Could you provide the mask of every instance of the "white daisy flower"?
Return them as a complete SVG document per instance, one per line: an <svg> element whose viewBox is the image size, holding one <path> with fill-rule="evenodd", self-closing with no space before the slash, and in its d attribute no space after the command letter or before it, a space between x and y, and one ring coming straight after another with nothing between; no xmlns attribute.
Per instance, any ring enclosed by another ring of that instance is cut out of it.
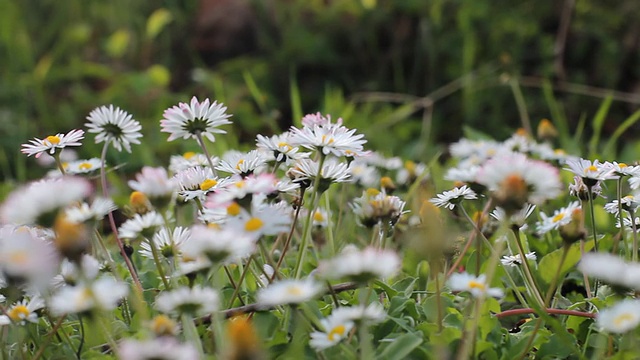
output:
<svg viewBox="0 0 640 360"><path fill-rule="evenodd" d="M492 140L481 140L475 141L464 138L449 146L449 151L454 158L466 159L474 157L479 159L479 163L493 156L500 151L501 144Z"/></svg>
<svg viewBox="0 0 640 360"><path fill-rule="evenodd" d="M364 191L362 196L356 199L350 204L354 213L357 217L359 223L366 227L372 227L380 222L384 222L395 226L401 215L405 214L404 207L407 204L397 196L387 195L384 191L380 192L375 189L369 189Z"/></svg>
<svg viewBox="0 0 640 360"><path fill-rule="evenodd" d="M624 163L610 162L606 161L602 166L611 170L615 176L619 177L630 176L640 176L640 166L630 166Z"/></svg>
<svg viewBox="0 0 640 360"><path fill-rule="evenodd" d="M583 178L579 176L574 176L574 182L569 185L569 192L571 196L577 197L581 200L588 200L590 195L589 194L589 189L583 180ZM602 192L601 181L596 181L591 187L591 196L594 198L601 195ZM632 177L630 180L634 178Z"/></svg>
<svg viewBox="0 0 640 360"><path fill-rule="evenodd" d="M455 273L451 275L447 283L452 291L466 291L471 293L475 297L480 297L489 296L499 298L505 296L501 288L490 288L486 281L486 276L483 274L477 277L465 272L463 273Z"/></svg>
<svg viewBox="0 0 640 360"><path fill-rule="evenodd" d="M91 281L98 277L101 267L100 262L92 256L87 254L83 254L80 261L80 266L75 262L69 261L67 258L63 259L60 268L60 273L53 278L51 282L52 286L56 289L67 285L74 286L83 281Z"/></svg>
<svg viewBox="0 0 640 360"><path fill-rule="evenodd" d="M342 306L333 310L331 316L341 319L344 321L352 321L356 323L364 323L370 325L382 322L388 316L382 305L374 302L365 307L364 305L348 306Z"/></svg>
<svg viewBox="0 0 640 360"><path fill-rule="evenodd" d="M220 301L218 292L213 289L199 286L195 286L191 288L187 287L182 287L168 291L163 291L156 297L155 308L160 311L167 314L188 314L194 316L200 316L210 314L218 310Z"/></svg>
<svg viewBox="0 0 640 360"><path fill-rule="evenodd" d="M405 186L409 186L419 178L424 177L428 169L426 165L422 163L416 163L412 161L406 161L402 168L398 169L396 176L396 181L397 183Z"/></svg>
<svg viewBox="0 0 640 360"><path fill-rule="evenodd" d="M363 139L364 135L360 134L355 134L356 130L347 128L341 125L341 119L336 123L331 123L330 116L326 122L317 122L312 125L304 126L301 130L295 127L291 127L290 132L290 140L292 145L297 146L301 146L311 150L317 150L326 155L332 154L338 157L359 155L363 153L363 146L367 141Z"/></svg>
<svg viewBox="0 0 640 360"><path fill-rule="evenodd" d="M294 161L303 158L309 157L310 153L299 152L299 148L289 144L290 133L286 132L285 133L268 137L258 134L257 137L257 148L269 154L270 154L269 160L274 160L280 163L290 164Z"/></svg>
<svg viewBox="0 0 640 360"><path fill-rule="evenodd" d="M507 255L503 256L500 261L505 266L515 267L522 264L522 258L519 253L515 255L510 255L512 256ZM533 252L525 254L525 258L528 260L533 260L534 262L537 258L535 252Z"/></svg>
<svg viewBox="0 0 640 360"><path fill-rule="evenodd" d="M510 223L508 224L517 225L520 230L524 230L528 228L528 225L526 223L526 219L532 214L536 207L536 205L526 204L522 209L508 216L505 210L497 206L489 215L500 222L507 221Z"/></svg>
<svg viewBox="0 0 640 360"><path fill-rule="evenodd" d="M148 340L142 340L126 339L121 342L117 351L118 358L122 360L198 360L200 356L196 348L191 344L178 342L175 338L167 336L163 336Z"/></svg>
<svg viewBox="0 0 640 360"><path fill-rule="evenodd" d="M256 173L260 173L261 171L267 163L268 159L263 152L256 150L249 151L248 154L233 150L225 153L216 169L223 172L240 175L243 177Z"/></svg>
<svg viewBox="0 0 640 360"><path fill-rule="evenodd" d="M316 350L320 351L333 346L337 344L347 337L354 325L354 323L350 321L343 321L337 317L331 316L320 320L320 322L324 331L313 331L310 335L309 345Z"/></svg>
<svg viewBox="0 0 640 360"><path fill-rule="evenodd" d="M69 205L80 201L89 196L92 190L92 186L88 180L77 177L66 176L60 178L48 179L28 184L17 189L10 194L0 209L0 223L10 223L19 225L28 224L37 224L46 227L51 227L57 211Z"/></svg>
<svg viewBox="0 0 640 360"><path fill-rule="evenodd" d="M445 172L444 179L450 181L457 181L467 183L472 183L476 181L478 173L481 168L479 165L475 165L467 166L461 164L457 167L450 168Z"/></svg>
<svg viewBox="0 0 640 360"><path fill-rule="evenodd" d="M625 333L636 328L640 323L640 300L634 299L626 299L617 303L612 307L600 311L596 316L596 325L604 331L612 333Z"/></svg>
<svg viewBox="0 0 640 360"><path fill-rule="evenodd" d="M165 228L161 228L152 238L152 242L155 247L164 258L170 259L181 254L181 249L184 244L190 240L191 236L191 229L178 226L171 233ZM150 242L144 241L140 243L140 248L139 253L146 258L153 259L153 254Z"/></svg>
<svg viewBox="0 0 640 360"><path fill-rule="evenodd" d="M324 286L311 279L299 280L288 279L274 282L265 288L259 290L257 296L257 303L262 308L268 308L280 305L295 304L306 302L320 295Z"/></svg>
<svg viewBox="0 0 640 360"><path fill-rule="evenodd" d="M593 277L603 281L606 283L616 285L636 290L640 290L640 264L636 263L628 263L618 256L606 253L598 253L590 252L584 254L577 267L580 271L590 277Z"/></svg>
<svg viewBox="0 0 640 360"><path fill-rule="evenodd" d="M191 100L190 104L185 103L181 103L166 110L163 115L164 118L160 122L162 132L166 132L171 134L167 140L170 141L180 138L186 139L191 138L197 139L197 135L200 134L213 142L215 141L214 134L223 134L227 131L219 129L220 126L232 123L228 119L231 115L226 114L227 108L222 104L215 101L211 104L209 98L200 103L194 95Z"/></svg>
<svg viewBox="0 0 640 360"><path fill-rule="evenodd" d="M341 126L343 121L342 118L337 118L336 123L332 123L331 115L325 116L318 112L314 114L308 114L304 116L301 121L302 125L306 127L321 126Z"/></svg>
<svg viewBox="0 0 640 360"><path fill-rule="evenodd" d="M177 185L174 179L168 176L166 169L162 167L154 167L144 166L140 173L136 174L136 180L132 180L128 181L128 186L132 189L143 193L151 199L158 198L170 198L177 189Z"/></svg>
<svg viewBox="0 0 640 360"><path fill-rule="evenodd" d="M49 309L53 314L58 316L66 314L84 313L95 309L105 311L112 310L117 307L122 298L127 296L129 289L127 284L118 281L111 277L103 277L94 281L90 284L82 283L75 286L66 286L61 288L58 292L53 295L49 301Z"/></svg>
<svg viewBox="0 0 640 360"><path fill-rule="evenodd" d="M88 122L85 125L90 133L96 133L95 143L99 143L103 142L112 143L118 151L122 151L123 146L127 152L131 153L131 144L140 144L141 132L141 126L139 122L133 119L133 116L116 106L115 110L112 104L108 106L102 106L93 110L87 117Z"/></svg>
<svg viewBox="0 0 640 360"><path fill-rule="evenodd" d="M640 206L640 202L636 200L634 195L627 195L620 200L616 199L604 205L604 210L611 214L618 215L620 207L624 210L628 211L632 210L635 212L638 208Z"/></svg>
<svg viewBox="0 0 640 360"><path fill-rule="evenodd" d="M312 215L312 224L314 227L325 228L329 225L329 220L331 216L331 214L326 210L322 208L316 208ZM304 210L304 214L307 215L309 210L305 209Z"/></svg>
<svg viewBox="0 0 640 360"><path fill-rule="evenodd" d="M169 170L174 174L193 167L209 167L209 162L205 155L193 152L185 152L182 156L176 155L171 155L170 161ZM219 162L219 158L214 156L209 159L215 167Z"/></svg>
<svg viewBox="0 0 640 360"><path fill-rule="evenodd" d="M207 202L205 203L205 207L212 208L227 207L232 202L241 200L248 196L252 197L259 194L271 195L277 192L276 184L278 183L278 179L273 174L267 173L254 175L243 178L237 177L231 177L230 181L226 182L224 187L220 187L213 193L208 194Z"/></svg>
<svg viewBox="0 0 640 360"><path fill-rule="evenodd" d="M376 168L376 167L370 165L365 161L361 158L356 158L349 166L349 171L352 177L353 182L361 185L366 188L377 187L380 181L380 174Z"/></svg>
<svg viewBox="0 0 640 360"><path fill-rule="evenodd" d="M536 224L536 229L537 233L541 235L546 233L552 230L556 230L565 225L570 223L572 218L571 217L572 214L576 209L581 208L580 202L574 201L567 206L560 209L554 211L553 216L548 216L542 212L540 214L542 220Z"/></svg>
<svg viewBox="0 0 640 360"><path fill-rule="evenodd" d="M196 258L191 258L183 256L183 257L178 258L177 270L173 274L174 277L189 276L195 275L199 273L205 273L209 271L213 266L213 265L209 259L203 256L200 256Z"/></svg>
<svg viewBox="0 0 640 360"><path fill-rule="evenodd" d="M136 239L140 237L148 238L154 235L158 228L164 225L164 221L161 215L154 211L152 211L143 215L137 214L132 218L124 222L118 230L119 236L124 239Z"/></svg>
<svg viewBox="0 0 640 360"><path fill-rule="evenodd" d="M227 229L218 230L202 225L194 225L191 229L191 238L182 245L182 252L185 257L195 259L204 256L214 263L221 263L225 264L234 262L251 254L255 251L255 241L248 235Z"/></svg>
<svg viewBox="0 0 640 360"><path fill-rule="evenodd" d="M263 267L263 272L259 277L257 282L258 286L263 287L263 288L269 285L271 281L270 281L273 276L275 272L274 268L268 264L264 264Z"/></svg>
<svg viewBox="0 0 640 360"><path fill-rule="evenodd" d="M477 194L466 185L461 186L463 187L455 187L449 191L445 191L441 194L437 194L437 198L433 198L428 201L432 202L435 205L439 207L445 207L450 210L454 209L456 205L463 201L465 199L477 199Z"/></svg>
<svg viewBox="0 0 640 360"><path fill-rule="evenodd" d="M212 170L207 167L201 167L192 167L181 171L176 174L174 178L179 188L179 195L186 201L198 198L200 201L204 201L207 193L226 186L231 180L230 178L220 178L214 175Z"/></svg>
<svg viewBox="0 0 640 360"><path fill-rule="evenodd" d="M98 158L92 158L90 159L85 159L64 163L63 164L65 172L70 175L87 174L97 171L101 168L101 160Z"/></svg>
<svg viewBox="0 0 640 360"><path fill-rule="evenodd" d="M111 212L117 209L117 207L111 199L108 198L96 197L90 205L85 202L68 207L64 210L66 219L73 223L98 222Z"/></svg>
<svg viewBox="0 0 640 360"><path fill-rule="evenodd" d="M333 183L347 182L351 180L351 175L348 163L342 162L335 158L326 158L320 171L319 166L319 162L308 159L302 159L297 161L291 169L289 169L287 173L290 178L295 182L311 186L314 182L316 177L320 176L320 184L318 190L323 191L327 189Z"/></svg>
<svg viewBox="0 0 640 360"><path fill-rule="evenodd" d="M18 228L0 239L0 277L17 281L21 283L27 281L33 284L48 284L51 278L55 273L58 264L57 253L50 240L37 237L33 232Z"/></svg>
<svg viewBox="0 0 640 360"><path fill-rule="evenodd" d="M508 153L495 156L484 164L478 174L477 182L487 187L491 192L498 205L508 211L518 211L527 203L538 205L561 194L562 185L557 168L544 162L530 159L519 153Z"/></svg>
<svg viewBox="0 0 640 360"><path fill-rule="evenodd" d="M254 197L250 213L244 209L240 209L239 215L229 217L226 224L228 228L247 235L257 241L261 236L273 236L289 230L292 221L291 214L291 208L285 203L272 204L264 203L260 197Z"/></svg>
<svg viewBox="0 0 640 360"><path fill-rule="evenodd" d="M602 181L616 178L614 170L611 166L606 166L598 160L592 161L580 158L579 158L566 161L566 165L569 167L564 169L570 171L576 175L581 177L587 186L591 186L595 185L597 181Z"/></svg>
<svg viewBox="0 0 640 360"><path fill-rule="evenodd" d="M65 151L61 151L59 154L60 160L63 164L67 163L72 162L78 159L78 155L76 151L72 148L66 148ZM56 165L56 161L54 157L48 156L42 157L42 156L35 159L37 164L43 167L48 167Z"/></svg>
<svg viewBox="0 0 640 360"><path fill-rule="evenodd" d="M627 231L632 232L635 224L635 230L638 234L640 231L640 217L635 217L633 222L631 217L628 213L622 220L623 220L624 227ZM616 223L616 228L620 228L621 226L619 221L617 218Z"/></svg>
<svg viewBox="0 0 640 360"><path fill-rule="evenodd" d="M5 310L5 314L0 315L0 326L3 325L13 324L24 325L28 322L33 323L38 323L38 318L36 311L45 307L44 300L39 296L35 296L28 301L24 299L12 305L12 306Z"/></svg>
<svg viewBox="0 0 640 360"><path fill-rule="evenodd" d="M70 146L81 146L81 141L84 137L84 131L82 130L75 129L66 134L59 133L55 135L48 136L43 139L35 138L28 143L22 144L21 152L29 156L34 155L38 159L43 153L48 152L52 157L59 148L61 150Z"/></svg>
<svg viewBox="0 0 640 360"><path fill-rule="evenodd" d="M360 282L367 282L374 279L386 279L395 275L401 269L401 261L396 252L389 250L377 249L372 247L368 247L363 250L344 250L333 258L320 263L318 267L318 272L323 278L334 279L348 278L353 281Z"/></svg>

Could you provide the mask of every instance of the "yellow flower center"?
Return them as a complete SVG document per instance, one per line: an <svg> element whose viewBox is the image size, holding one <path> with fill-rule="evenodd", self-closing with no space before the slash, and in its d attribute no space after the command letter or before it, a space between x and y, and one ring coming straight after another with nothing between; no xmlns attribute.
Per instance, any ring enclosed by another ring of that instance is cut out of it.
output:
<svg viewBox="0 0 640 360"><path fill-rule="evenodd" d="M240 159L237 163L236 168L235 166L236 170L240 170L240 166L246 161L244 159Z"/></svg>
<svg viewBox="0 0 640 360"><path fill-rule="evenodd" d="M206 179L206 180L202 182L199 186L201 190L206 191L215 186L218 184L217 180L213 179Z"/></svg>
<svg viewBox="0 0 640 360"><path fill-rule="evenodd" d="M620 169L628 167L628 165L624 163L619 163L618 165Z"/></svg>
<svg viewBox="0 0 640 360"><path fill-rule="evenodd" d="M176 327L176 323L171 319L165 315L159 315L154 317L151 323L151 328L155 335L173 335L175 331Z"/></svg>
<svg viewBox="0 0 640 360"><path fill-rule="evenodd" d="M379 190L372 188L368 188L366 191L366 195L369 197L373 197L379 194L380 192Z"/></svg>
<svg viewBox="0 0 640 360"><path fill-rule="evenodd" d="M277 144L278 148L284 148L282 147L286 148L286 151L290 151L292 148L293 147L285 142L281 142Z"/></svg>
<svg viewBox="0 0 640 360"><path fill-rule="evenodd" d="M328 334L328 338L330 341L334 341L335 337L337 336L341 337L344 336L346 329L346 327L345 326L341 324L333 328Z"/></svg>
<svg viewBox="0 0 640 360"><path fill-rule="evenodd" d="M556 215L552 218L553 223L556 223L562 220L565 216L565 214L564 213L560 213Z"/></svg>
<svg viewBox="0 0 640 360"><path fill-rule="evenodd" d="M235 183L235 186L238 188L243 188L245 186L244 181L239 181Z"/></svg>
<svg viewBox="0 0 640 360"><path fill-rule="evenodd" d="M77 167L81 170L88 170L92 168L92 166L91 164L87 162L83 162Z"/></svg>
<svg viewBox="0 0 640 360"><path fill-rule="evenodd" d="M589 173L590 172L596 172L598 169L594 165L590 165L590 166L584 169L585 174Z"/></svg>
<svg viewBox="0 0 640 360"><path fill-rule="evenodd" d="M294 286L287 288L286 293L290 295L299 296L303 294L303 292L301 288Z"/></svg>
<svg viewBox="0 0 640 360"><path fill-rule="evenodd" d="M23 264L27 263L29 257L26 251L16 251L9 256L9 260L14 263L19 264Z"/></svg>
<svg viewBox="0 0 640 360"><path fill-rule="evenodd" d="M474 289L484 290L486 289L486 285L483 283L474 280L470 280L468 284L469 288Z"/></svg>
<svg viewBox="0 0 640 360"><path fill-rule="evenodd" d="M392 179L390 177L384 176L386 177L382 177L380 180L381 187L388 189L392 188L396 187L395 186Z"/></svg>
<svg viewBox="0 0 640 360"><path fill-rule="evenodd" d="M557 155L562 155L567 154L565 153L567 152L562 149L555 149L554 152Z"/></svg>
<svg viewBox="0 0 640 360"><path fill-rule="evenodd" d="M264 222L260 219L255 217L250 219L245 223L245 230L248 231L256 231L260 229L264 224Z"/></svg>
<svg viewBox="0 0 640 360"><path fill-rule="evenodd" d="M414 173L416 168L416 166L415 162L408 160L410 161L406 161L404 165L405 169L411 173Z"/></svg>
<svg viewBox="0 0 640 360"><path fill-rule="evenodd" d="M131 205L135 207L146 206L148 200L147 196L143 193L138 191L135 191L130 194L130 196L129 200Z"/></svg>
<svg viewBox="0 0 640 360"><path fill-rule="evenodd" d="M322 135L321 139L321 143L326 144L324 143L328 144L332 144L334 141L334 139L330 137L327 141L327 135Z"/></svg>
<svg viewBox="0 0 640 360"><path fill-rule="evenodd" d="M183 154L183 158L187 159L188 160L195 156L197 154L194 152L186 152Z"/></svg>
<svg viewBox="0 0 640 360"><path fill-rule="evenodd" d="M616 317L615 318L613 321L616 326L621 326L626 323L634 320L634 316L632 314L628 313L624 313Z"/></svg>
<svg viewBox="0 0 640 360"><path fill-rule="evenodd" d="M210 223L206 225L208 226L207 227L211 229L218 230L222 229L221 228L219 224L215 223Z"/></svg>
<svg viewBox="0 0 640 360"><path fill-rule="evenodd" d="M320 222L324 221L324 217L322 213L318 211L316 211L313 216L313 220L319 222Z"/></svg>
<svg viewBox="0 0 640 360"><path fill-rule="evenodd" d="M228 206L227 207L227 214L231 216L236 216L240 214L241 207L235 202L234 202Z"/></svg>
<svg viewBox="0 0 640 360"><path fill-rule="evenodd" d="M7 315L8 315L10 319L17 322L25 319L29 316L30 312L26 306L21 304L15 306L9 310Z"/></svg>
<svg viewBox="0 0 640 360"><path fill-rule="evenodd" d="M56 145L60 143L61 139L57 136L46 136L48 137L44 140L46 141L53 145Z"/></svg>

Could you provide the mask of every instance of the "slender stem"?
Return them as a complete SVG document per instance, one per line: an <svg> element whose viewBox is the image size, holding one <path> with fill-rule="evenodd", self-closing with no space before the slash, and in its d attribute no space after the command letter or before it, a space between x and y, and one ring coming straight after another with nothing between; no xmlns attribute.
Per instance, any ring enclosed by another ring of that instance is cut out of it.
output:
<svg viewBox="0 0 640 360"><path fill-rule="evenodd" d="M544 306L549 308L553 295L556 291L557 284L561 273L562 272L562 268L567 257L570 249L570 245L564 244L563 249L562 256L556 272L545 297Z"/></svg>
<svg viewBox="0 0 640 360"><path fill-rule="evenodd" d="M165 290L169 290L171 288L164 271L158 252L155 242L153 239L153 237L149 237L147 240L150 246L154 262L158 271L158 273L165 288Z"/></svg>
<svg viewBox="0 0 640 360"><path fill-rule="evenodd" d="M633 235L632 258L633 262L637 262L638 260L638 242L637 227L635 219L635 212L633 208L629 209L631 219L632 235ZM623 226L621 223L621 228L623 228Z"/></svg>
<svg viewBox="0 0 640 360"><path fill-rule="evenodd" d="M622 208L622 176L619 176L617 183L617 189L618 211L618 217L620 225L620 231L618 237L615 237L614 240L612 251L613 254L616 254L620 243L625 244L625 235L623 219ZM625 245L625 253L629 250Z"/></svg>
<svg viewBox="0 0 640 360"><path fill-rule="evenodd" d="M441 288L439 278L439 274L435 274L436 294L437 319L438 331L438 333L441 333L443 329L443 317L444 319L443 310L443 306L441 296Z"/></svg>
<svg viewBox="0 0 640 360"><path fill-rule="evenodd" d="M589 280L586 272L584 273L583 274L583 280L585 288L587 295L588 298L591 298L592 296L591 288ZM581 258L584 257L585 251L585 242L584 240L580 240L580 246Z"/></svg>
<svg viewBox="0 0 640 360"><path fill-rule="evenodd" d="M479 276L480 272L481 263L482 247L481 231L479 228L478 224L475 223L469 215L464 207L461 203L458 207L461 209L467 221L471 224L474 229L476 236L475 235L476 241L476 263L475 276Z"/></svg>
<svg viewBox="0 0 640 360"><path fill-rule="evenodd" d="M254 254L252 254L247 261L247 262L242 272L239 280L238 281L238 285L235 289L230 299L230 301L228 307L229 308L232 306L235 299L239 294L239 290L244 280L252 262L254 258Z"/></svg>
<svg viewBox="0 0 640 360"><path fill-rule="evenodd" d="M58 320L49 333L45 335L45 338L41 344L37 352L32 359L33 360L38 360L43 354L46 347L51 340L54 334L57 334L58 330L61 326L66 317L66 315L62 315Z"/></svg>
<svg viewBox="0 0 640 360"><path fill-rule="evenodd" d="M223 268L228 279L234 290L235 291L238 287L234 280L232 275L227 265L223 265ZM242 298L239 298L240 302L244 305L244 300L243 302Z"/></svg>
<svg viewBox="0 0 640 360"><path fill-rule="evenodd" d="M598 251L597 232L596 228L595 217L593 201L593 195L591 189L592 188L588 188L588 195L590 210L590 216L593 234L594 244L594 248L597 253Z"/></svg>
<svg viewBox="0 0 640 360"><path fill-rule="evenodd" d="M576 316L588 318L595 318L596 314L594 313L590 313L573 310L546 308L545 311L546 313L554 315L559 315ZM529 308L524 308L522 309L514 309L508 310L495 314L496 318L501 318L511 316L530 314L535 314L536 310Z"/></svg>
<svg viewBox="0 0 640 360"><path fill-rule="evenodd" d="M204 357L204 351L202 346L202 342L199 335L193 318L186 314L182 314L181 318L182 322L182 326L185 337L196 349L200 355L200 359ZM215 334L218 336L221 334Z"/></svg>
<svg viewBox="0 0 640 360"><path fill-rule="evenodd" d="M205 156L206 156L207 160L208 163L214 176L216 175L216 171L214 165L212 161L209 153L205 145L200 131L197 131L195 134L197 142L202 149Z"/></svg>
<svg viewBox="0 0 640 360"><path fill-rule="evenodd" d="M144 292L137 273L133 265L126 253L122 242L118 235L118 231L113 214L113 212L109 212L108 215L110 225L114 238L135 285L140 294ZM101 155L101 163L100 174L103 197L108 198L108 193L105 167L106 153L110 142L106 141L103 147Z"/></svg>
<svg viewBox="0 0 640 360"><path fill-rule="evenodd" d="M325 203L325 209L328 215L327 218L327 223L326 230L328 245L329 243L330 254L335 254L335 241L333 231L334 228L330 214L331 214L330 199L328 192L324 195Z"/></svg>
<svg viewBox="0 0 640 360"><path fill-rule="evenodd" d="M530 268L525 254L524 248L521 241L520 236L519 230L517 226L513 226L512 231L515 237L518 248L522 261L525 276L531 286L532 294L536 299L540 305L544 305L544 301L541 295Z"/></svg>
<svg viewBox="0 0 640 360"><path fill-rule="evenodd" d="M289 233L285 242L282 252L274 269L274 273L270 278L269 282L273 282L273 280L279 276L278 273L280 267L284 260L286 254L289 248L299 217L300 212L302 207L302 201L304 197L305 192L305 188L300 188L300 203L296 209Z"/></svg>
<svg viewBox="0 0 640 360"><path fill-rule="evenodd" d="M57 166L59 170L63 176L66 175L66 172L62 163L60 156L61 151L59 152L56 151L53 155L54 158Z"/></svg>
<svg viewBox="0 0 640 360"><path fill-rule="evenodd" d="M81 359L82 348L83 348L85 340L85 331L82 317L80 314L78 317L80 328L80 332L81 336L80 341L76 355L78 359Z"/></svg>
<svg viewBox="0 0 640 360"><path fill-rule="evenodd" d="M365 360L374 359L373 345L370 337L369 330L365 323L359 323L358 335L360 344L360 359ZM368 304L368 300L372 292L372 285L368 283L368 287L366 292L362 291L365 289L360 289L359 300L360 305L365 309Z"/></svg>

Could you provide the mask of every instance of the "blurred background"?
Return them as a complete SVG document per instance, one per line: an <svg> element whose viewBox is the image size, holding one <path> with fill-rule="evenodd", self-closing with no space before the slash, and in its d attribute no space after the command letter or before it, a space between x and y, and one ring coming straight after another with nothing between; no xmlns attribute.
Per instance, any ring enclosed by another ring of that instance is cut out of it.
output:
<svg viewBox="0 0 640 360"><path fill-rule="evenodd" d="M270 136L298 123L303 114L320 111L344 118L347 126L365 134L369 142L367 148L424 162L446 153L446 144L463 136L505 139L521 126L534 133L540 119L550 118L562 133L557 145L577 154L620 156L619 160L635 161L640 99L640 2L633 0L609 1L597 0L527 1L495 0L229 0L171 1L1 0L0 5L0 178L11 183L42 175L46 171L18 151L26 140L82 127L89 112L97 106L111 103L128 111L143 125L146 146L134 146L133 154L110 152L110 163L127 163L121 171L134 171L144 164L165 165L169 155L195 149L195 141L166 142L167 134L160 134L159 123L164 109L195 96L222 101L233 115L234 126L211 147L219 153L231 147L251 147L258 132ZM582 140L597 137L613 139L608 154ZM79 157L99 156L99 149L89 134Z"/></svg>

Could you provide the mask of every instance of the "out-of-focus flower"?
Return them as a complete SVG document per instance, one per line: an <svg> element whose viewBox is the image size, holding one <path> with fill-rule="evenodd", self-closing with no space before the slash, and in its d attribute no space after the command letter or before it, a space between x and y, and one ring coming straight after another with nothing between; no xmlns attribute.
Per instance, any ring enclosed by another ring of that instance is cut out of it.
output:
<svg viewBox="0 0 640 360"><path fill-rule="evenodd" d="M447 283L452 291L467 291L477 298L488 296L499 298L505 296L501 288L490 288L486 281L486 276L483 274L477 277L465 272L463 273L455 273L451 275Z"/></svg>
<svg viewBox="0 0 640 360"><path fill-rule="evenodd" d="M507 255L503 256L500 261L505 266L515 267L522 264L522 258L520 254L515 254L517 255L510 255L512 256ZM537 258L535 252L533 252L525 254L525 258L528 260L533 260L534 262Z"/></svg>
<svg viewBox="0 0 640 360"><path fill-rule="evenodd" d="M39 295L28 300L24 299L14 304L4 311L7 314L0 315L0 325L7 325L12 323L20 325L24 325L26 322L37 323L38 321L38 317L36 313L37 310L44 308L45 304L43 299Z"/></svg>
<svg viewBox="0 0 640 360"><path fill-rule="evenodd" d="M102 277L90 283L83 283L73 286L67 286L63 287L56 293L52 297L49 302L49 309L55 315L85 313L94 310L113 310L118 304L128 293L128 286L124 283L117 281L110 277Z"/></svg>
<svg viewBox="0 0 640 360"><path fill-rule="evenodd" d="M118 231L121 238L126 239L131 239L133 240L139 237L149 238L155 234L158 228L164 224L164 221L161 215L154 211L141 215L136 213L133 217L122 224Z"/></svg>
<svg viewBox="0 0 640 360"><path fill-rule="evenodd" d="M196 225L191 228L191 239L183 244L182 251L184 256L195 259L204 256L214 263L221 263L225 264L234 262L253 253L255 249L255 242L251 236L227 229L221 230L214 229L203 225Z"/></svg>
<svg viewBox="0 0 640 360"><path fill-rule="evenodd" d="M437 198L433 198L429 201L439 207L445 207L450 210L454 209L456 205L463 201L465 199L471 200L473 199L477 199L476 193L465 185L461 187L455 187L449 191L445 191L441 194L437 194Z"/></svg>
<svg viewBox="0 0 640 360"><path fill-rule="evenodd" d="M47 152L53 156L58 149L62 150L63 149L70 146L80 146L81 144L80 140L84 139L84 131L82 130L75 129L66 134L59 133L55 135L49 136L43 139L35 138L28 143L22 144L21 152L28 155L28 156L35 155L36 158L40 157L43 153Z"/></svg>
<svg viewBox="0 0 640 360"><path fill-rule="evenodd" d="M628 263L618 256L606 253L596 253L590 252L583 255L577 267L580 271L590 277L593 277L611 285L616 285L636 290L640 290L640 264L636 263Z"/></svg>
<svg viewBox="0 0 640 360"><path fill-rule="evenodd" d="M176 182L173 178L169 177L166 170L162 167L155 167L144 166L140 173L136 174L136 180L130 180L128 183L129 187L136 191L144 193L149 199L154 206L163 206L171 199L173 195L178 189Z"/></svg>
<svg viewBox="0 0 640 360"><path fill-rule="evenodd" d="M371 227L381 222L386 224L395 225L402 214L407 213L404 210L405 202L396 196L388 195L384 192L380 192L375 189L367 189L360 198L355 199L351 205L354 213L357 217L360 224L367 227Z"/></svg>
<svg viewBox="0 0 640 360"><path fill-rule="evenodd" d="M98 171L101 167L101 160L98 158L93 158L87 159L78 160L66 163L62 163L67 174L72 175L85 174L89 174L93 172Z"/></svg>
<svg viewBox="0 0 640 360"><path fill-rule="evenodd" d="M318 267L318 271L321 277L332 279L348 278L353 281L362 282L366 282L376 279L385 279L395 275L400 268L401 264L401 260L395 252L390 250L383 250L370 247L363 250L349 250L343 251L332 259L322 262Z"/></svg>
<svg viewBox="0 0 640 360"><path fill-rule="evenodd" d="M169 314L187 314L193 316L200 316L209 314L218 310L219 306L219 295L214 289L197 286L192 287L194 288L182 287L168 291L164 291L157 296L155 304L155 308L164 313Z"/></svg>
<svg viewBox="0 0 640 360"><path fill-rule="evenodd" d="M97 134L95 140L96 143L106 142L111 143L120 152L123 147L127 152L131 152L131 144L140 144L141 132L141 126L139 122L134 120L132 116L118 107L114 108L112 104L108 106L102 106L93 110L87 117L88 123L84 124L88 127L88 132Z"/></svg>
<svg viewBox="0 0 640 360"><path fill-rule="evenodd" d="M355 324L351 321L347 321L335 316L331 316L320 320L321 324L325 331L315 331L310 334L310 338L309 345L319 351L328 348L337 344L347 336Z"/></svg>
<svg viewBox="0 0 640 360"><path fill-rule="evenodd" d="M191 236L191 229L178 226L170 233L166 228L162 228L152 237L150 242L146 241L141 242L139 251L141 255L150 259L153 259L153 255L151 246L154 246L164 258L170 259L181 254L181 249L184 244L190 240Z"/></svg>
<svg viewBox="0 0 640 360"><path fill-rule="evenodd" d="M117 351L118 358L122 360L198 360L200 357L197 350L192 344L178 342L175 338L166 336L148 340L142 340L126 339L121 342Z"/></svg>
<svg viewBox="0 0 640 360"><path fill-rule="evenodd" d="M185 152L182 156L178 155L171 155L170 161L169 170L174 174L187 169L194 167L209 167L209 162L205 155L193 152ZM214 166L219 163L219 158L214 156L209 159Z"/></svg>
<svg viewBox="0 0 640 360"><path fill-rule="evenodd" d="M323 286L319 283L311 279L299 280L288 279L290 280L282 280L274 282L265 288L259 290L257 297L257 302L260 307L267 308L279 305L296 304L308 301L316 297L322 292Z"/></svg>
<svg viewBox="0 0 640 360"><path fill-rule="evenodd" d="M619 302L612 307L600 311L596 316L596 325L601 329L607 332L614 333L624 333L634 329L640 324L640 300L634 299L626 299Z"/></svg>
<svg viewBox="0 0 640 360"><path fill-rule="evenodd" d="M111 199L106 198L96 197L90 205L84 202L68 207L64 210L64 214L67 220L75 223L96 222L101 220L109 213L117 209L117 208Z"/></svg>

